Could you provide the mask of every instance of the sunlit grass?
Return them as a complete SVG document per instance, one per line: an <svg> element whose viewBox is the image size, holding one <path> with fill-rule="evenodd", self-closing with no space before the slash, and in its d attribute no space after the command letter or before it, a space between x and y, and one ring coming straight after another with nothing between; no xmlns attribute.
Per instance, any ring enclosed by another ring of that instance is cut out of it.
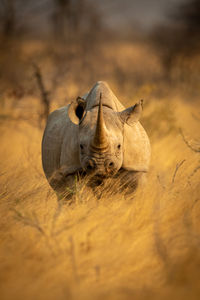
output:
<svg viewBox="0 0 200 300"><path fill-rule="evenodd" d="M143 122L152 141L152 160L147 185L134 194L125 197L121 194L104 193L97 198L82 185L77 191L73 205L58 203L56 196L49 186L43 174L41 166L40 147L42 131L23 121L1 120L1 178L1 199L0 203L1 217L0 235L1 243L1 299L159 299L197 299L199 293L199 270L200 258L199 251L200 237L199 214L200 210L199 193L199 171L193 172L199 164L199 153L195 153L185 144L178 128L183 130L191 143L192 137L197 138L198 122L191 114L196 112L197 105L188 105L175 98L171 108L166 101L150 103L144 113Z"/></svg>

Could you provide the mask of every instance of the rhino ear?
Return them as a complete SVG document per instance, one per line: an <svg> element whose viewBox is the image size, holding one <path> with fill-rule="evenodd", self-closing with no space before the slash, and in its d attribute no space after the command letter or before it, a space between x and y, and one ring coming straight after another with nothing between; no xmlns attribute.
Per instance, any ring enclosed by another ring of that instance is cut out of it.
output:
<svg viewBox="0 0 200 300"><path fill-rule="evenodd" d="M139 119L141 115L143 107L143 100L141 100L133 106L130 107L119 113L120 115L120 117L123 123L128 123L126 124L131 125L135 122L139 121Z"/></svg>
<svg viewBox="0 0 200 300"><path fill-rule="evenodd" d="M71 103L68 109L68 115L70 119L73 123L78 125L84 116L85 114L86 102L84 98L78 97L76 100Z"/></svg>

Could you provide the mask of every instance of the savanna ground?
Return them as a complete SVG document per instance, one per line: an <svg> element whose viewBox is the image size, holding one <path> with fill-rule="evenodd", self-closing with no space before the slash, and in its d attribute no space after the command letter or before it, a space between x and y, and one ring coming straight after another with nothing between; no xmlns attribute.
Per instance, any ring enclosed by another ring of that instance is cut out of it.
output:
<svg viewBox="0 0 200 300"><path fill-rule="evenodd" d="M106 80L120 100L127 107L133 105L140 97L145 99L144 112L141 121L149 135L152 147L152 156L147 185L132 195L125 197L120 193L112 196L112 190L108 193L102 192L101 198L97 199L85 189L84 185L77 185L73 206L59 204L56 196L49 186L43 174L41 163L41 144L43 125L38 126L39 104L39 97L23 97L16 103L14 96L8 93L1 102L0 128L0 155L1 159L0 182L1 186L0 210L1 214L0 225L0 239L1 243L0 258L0 299L156 299L199 299L200 295L199 279L200 275L200 189L199 180L200 176L199 129L200 122L199 97L199 57L174 68L171 82L166 83L157 56L144 45L122 44L102 47L101 51L105 53L103 66L101 61L95 60L96 65L89 65L89 68L80 67L85 73L78 74L79 65L75 67L76 80L70 75L59 88L51 104L51 109L58 107L90 89L96 80ZM42 71L49 68L48 55L42 66ZM36 52L40 45L31 46ZM25 46L26 55L29 56L29 48ZM184 74L190 75L185 78Z"/></svg>

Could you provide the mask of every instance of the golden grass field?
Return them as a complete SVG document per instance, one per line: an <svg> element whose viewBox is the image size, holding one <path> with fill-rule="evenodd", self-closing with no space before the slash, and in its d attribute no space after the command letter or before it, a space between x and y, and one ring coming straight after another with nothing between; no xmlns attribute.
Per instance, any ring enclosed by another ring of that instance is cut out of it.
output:
<svg viewBox="0 0 200 300"><path fill-rule="evenodd" d="M144 108L142 122L150 138L152 147L152 159L146 187L137 190L135 194L125 197L121 194L102 193L101 199L97 199L82 186L77 188L74 205L58 204L56 196L49 186L42 171L40 150L41 146L42 130L25 120L16 117L18 111L9 105L1 109L0 130L0 216L0 296L1 300L42 299L92 299L196 299L200 299L200 187L199 183L200 173L200 153L192 151L186 144L180 133L180 127L185 138L193 148L199 149L200 137L199 133L200 117L198 99L192 102L183 100L177 90L170 99L149 98ZM134 104L135 97L145 91L147 96L151 87L146 86L126 102L126 106ZM111 85L117 96L118 86Z"/></svg>

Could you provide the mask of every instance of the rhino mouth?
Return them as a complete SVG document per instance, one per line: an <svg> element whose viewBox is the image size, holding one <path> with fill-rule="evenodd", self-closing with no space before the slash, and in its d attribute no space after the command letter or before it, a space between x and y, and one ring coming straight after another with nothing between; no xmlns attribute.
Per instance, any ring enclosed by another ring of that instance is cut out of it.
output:
<svg viewBox="0 0 200 300"><path fill-rule="evenodd" d="M77 175L79 177L76 179L86 179L86 184L90 186L90 187L94 187L99 186L104 183L105 180L111 177L113 177L114 174L108 173L106 174L102 172L103 173L95 172L91 172L90 174L83 169L81 169L77 172L71 173L64 176L65 178L65 179L69 176Z"/></svg>
<svg viewBox="0 0 200 300"><path fill-rule="evenodd" d="M100 174L94 174L96 175L92 175L88 178L88 182L89 186L93 187L102 185L104 181L108 178L108 176Z"/></svg>
<svg viewBox="0 0 200 300"><path fill-rule="evenodd" d="M90 174L87 172L83 170L83 171L79 173L81 176L81 178L86 178L87 181L90 187L91 185L92 187L101 185L107 178L111 177L111 174L107 174L91 172Z"/></svg>

